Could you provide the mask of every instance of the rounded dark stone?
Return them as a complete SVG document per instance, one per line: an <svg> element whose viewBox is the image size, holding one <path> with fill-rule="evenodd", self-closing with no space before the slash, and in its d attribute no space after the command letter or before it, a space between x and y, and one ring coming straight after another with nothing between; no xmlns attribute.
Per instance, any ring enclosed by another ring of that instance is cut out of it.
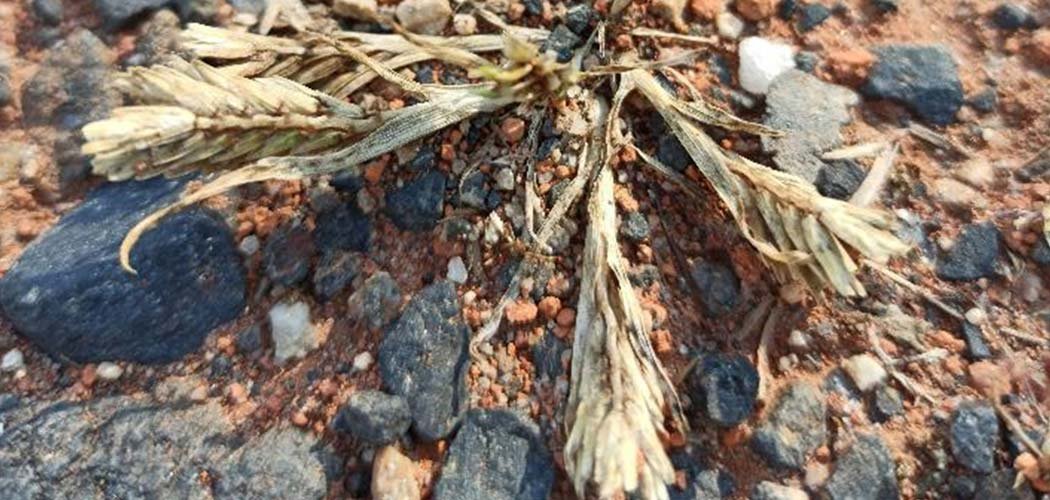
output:
<svg viewBox="0 0 1050 500"><path fill-rule="evenodd" d="M858 188L866 177L867 173L857 162L850 160L831 162L821 167L815 184L819 192L824 196L841 200L848 200Z"/></svg>
<svg viewBox="0 0 1050 500"><path fill-rule="evenodd" d="M955 116L964 101L962 85L958 75L958 65L946 47L938 45L887 45L876 49L878 60L871 70L867 81L861 90L868 98L891 100L904 105L924 120L935 125L946 125L955 121Z"/></svg>
<svg viewBox="0 0 1050 500"><path fill-rule="evenodd" d="M378 391L363 391L354 394L344 407L340 409L333 423L334 429L347 434L363 443L371 445L382 445L392 443L406 433L411 423L411 412L408 404L403 397L386 394Z"/></svg>
<svg viewBox="0 0 1050 500"><path fill-rule="evenodd" d="M815 28L826 21L831 15L831 9L824 5L819 3L813 3L802 6L799 10L798 20L796 26L799 32L806 32Z"/></svg>
<svg viewBox="0 0 1050 500"><path fill-rule="evenodd" d="M360 252L367 251L370 245L372 230L372 221L354 205L348 204L340 204L336 208L321 213L317 216L314 234L314 244L319 252L324 256L346 252Z"/></svg>
<svg viewBox="0 0 1050 500"><path fill-rule="evenodd" d="M827 428L826 419L827 407L824 394L814 385L804 382L795 382L782 391L765 421L755 429L751 442L751 448L773 468L802 470L810 454L827 440Z"/></svg>
<svg viewBox="0 0 1050 500"><path fill-rule="evenodd" d="M1022 29L1033 29L1038 27L1038 23L1030 11L1023 6L1012 3L1004 3L995 9L992 15L993 21L997 27L1003 30L1012 31Z"/></svg>
<svg viewBox="0 0 1050 500"><path fill-rule="evenodd" d="M896 12L898 9L898 0L871 0L871 4L873 8L877 11L881 13L887 13Z"/></svg>
<svg viewBox="0 0 1050 500"><path fill-rule="evenodd" d="M891 386L883 384L876 388L872 396L871 405L871 414L875 422L884 422L888 420L892 417L903 413L903 401L900 392Z"/></svg>
<svg viewBox="0 0 1050 500"><path fill-rule="evenodd" d="M291 286L301 281L307 277L314 250L314 243L310 232L298 221L291 221L281 225L270 234L263 248L262 258L263 268L266 276L278 284L284 286Z"/></svg>
<svg viewBox="0 0 1050 500"><path fill-rule="evenodd" d="M697 416L725 427L732 427L746 420L753 412L758 391L759 376L756 369L746 357L729 354L706 355L690 376L690 392L694 407L700 410Z"/></svg>
<svg viewBox="0 0 1050 500"><path fill-rule="evenodd" d="M575 34L581 37L586 37L590 31L590 25L595 16L593 8L587 3L580 3L569 8L566 13L565 18L566 26Z"/></svg>
<svg viewBox="0 0 1050 500"><path fill-rule="evenodd" d="M718 262L700 261L693 265L692 277L700 291L700 299L707 313L712 316L721 316L733 310L739 302L740 288L740 282L733 269L726 265Z"/></svg>
<svg viewBox="0 0 1050 500"><path fill-rule="evenodd" d="M446 175L437 170L430 170L419 177L406 183L400 188L389 191L386 196L386 204L384 212L396 226L403 230L416 231L426 231L434 228L443 213L443 206L446 183Z"/></svg>
<svg viewBox="0 0 1050 500"><path fill-rule="evenodd" d="M801 51L795 55L795 59L796 65L799 70L812 74L820 63L820 58L817 53L810 51Z"/></svg>
<svg viewBox="0 0 1050 500"><path fill-rule="evenodd" d="M503 499L526 500L546 500L550 497L555 475L551 454L547 449L536 425L525 418L508 410L472 410L465 417L461 427L451 445L433 495L434 500L486 500Z"/></svg>
<svg viewBox="0 0 1050 500"><path fill-rule="evenodd" d="M997 93L994 88L989 87L975 95L969 100L969 105L979 112L984 113L990 113L995 111L998 101Z"/></svg>
<svg viewBox="0 0 1050 500"><path fill-rule="evenodd" d="M886 445L877 434L860 435L850 449L837 460L835 470L827 485L828 497L833 500L899 500L900 492L896 472L896 466Z"/></svg>
<svg viewBox="0 0 1050 500"><path fill-rule="evenodd" d="M939 278L951 281L972 281L985 277L990 278L998 276L998 261L1000 254L1000 233L997 227L991 222L966 225L953 246L938 259L936 265L936 273Z"/></svg>
<svg viewBox="0 0 1050 500"><path fill-rule="evenodd" d="M637 211L626 214L623 218L620 227L620 234L634 242L642 242L649 238L650 230L650 226L644 215Z"/></svg>
<svg viewBox="0 0 1050 500"><path fill-rule="evenodd" d="M60 24L63 16L63 7L60 0L33 0L32 5L33 13L42 23L53 26Z"/></svg>
<svg viewBox="0 0 1050 500"><path fill-rule="evenodd" d="M117 261L118 247L129 229L146 215L176 200L184 182L157 179L148 181L109 184L96 189L82 205L63 216L55 226L30 245L0 282L0 307L19 333L51 354L79 362L124 360L143 363L169 363L198 348L206 335L216 327L238 316L244 306L245 274L229 229L214 213L196 207L165 218L144 234L131 253L131 263L139 273L135 276L122 269Z"/></svg>
<svg viewBox="0 0 1050 500"><path fill-rule="evenodd" d="M964 402L958 406L952 414L950 424L950 438L952 453L959 464L974 472L987 475L995 470L995 457L999 442L999 422L995 411L989 404L982 402Z"/></svg>
<svg viewBox="0 0 1050 500"><path fill-rule="evenodd" d="M418 292L406 306L400 318L386 330L378 352L379 371L386 390L407 400L412 412L413 431L422 440L430 442L447 437L458 422L467 405L466 369L469 364L467 349L469 331L460 317L460 308L454 286L449 282L443 281L431 285Z"/></svg>

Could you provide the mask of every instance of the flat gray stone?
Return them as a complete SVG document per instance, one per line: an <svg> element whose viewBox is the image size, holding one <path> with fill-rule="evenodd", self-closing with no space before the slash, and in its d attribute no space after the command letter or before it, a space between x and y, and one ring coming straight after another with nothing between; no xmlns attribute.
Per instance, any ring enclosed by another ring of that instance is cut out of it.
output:
<svg viewBox="0 0 1050 500"><path fill-rule="evenodd" d="M202 499L219 498L239 499L324 498L334 457L311 435L289 427L273 429L256 438L246 440L238 436L217 402L192 406L181 404L156 404L148 400L125 397L109 397L85 403L17 403L0 412L0 419L5 429L0 438L0 491L6 499L73 498L118 498L125 499L158 498ZM210 488L199 479L204 472L214 479Z"/></svg>
<svg viewBox="0 0 1050 500"><path fill-rule="evenodd" d="M842 145L841 127L851 122L850 108L859 102L859 96L848 88L826 83L807 73L792 69L778 76L771 84L766 98L767 112L763 123L784 133L783 138L763 137L763 148L773 155L773 161L782 170L797 175L810 182L815 182L824 163L820 158L821 154Z"/></svg>

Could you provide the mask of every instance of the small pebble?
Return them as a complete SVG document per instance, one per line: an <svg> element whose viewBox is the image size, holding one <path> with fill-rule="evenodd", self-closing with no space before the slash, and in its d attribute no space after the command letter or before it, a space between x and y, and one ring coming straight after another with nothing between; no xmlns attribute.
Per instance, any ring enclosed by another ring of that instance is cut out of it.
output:
<svg viewBox="0 0 1050 500"><path fill-rule="evenodd" d="M248 392L244 385L237 383L233 383L226 388L226 396L230 403L235 404L240 404L248 400Z"/></svg>
<svg viewBox="0 0 1050 500"><path fill-rule="evenodd" d="M477 29L477 20L473 15L467 14L456 14L453 19L453 27L456 33L460 35L474 35Z"/></svg>
<svg viewBox="0 0 1050 500"><path fill-rule="evenodd" d="M365 351L355 356L352 363L353 371L355 372L359 372L367 370L372 365L373 361L373 357L369 352Z"/></svg>
<svg viewBox="0 0 1050 500"><path fill-rule="evenodd" d="M517 143L523 138L525 131L525 124L522 119L514 117L509 117L504 119L500 127L500 134L508 143L513 144Z"/></svg>
<svg viewBox="0 0 1050 500"><path fill-rule="evenodd" d="M805 333L799 330L792 330L789 335L788 342L789 346L794 350L800 352L806 352L809 348L809 338Z"/></svg>
<svg viewBox="0 0 1050 500"><path fill-rule="evenodd" d="M249 235L242 239L238 248L243 255L248 256L254 255L255 253L259 251L261 245L257 236L253 235Z"/></svg>
<svg viewBox="0 0 1050 500"><path fill-rule="evenodd" d="M14 372L20 370L25 366L23 353L17 349L11 349L10 351L6 352L0 361L0 371L7 372Z"/></svg>
<svg viewBox="0 0 1050 500"><path fill-rule="evenodd" d="M336 15L362 21L368 21L374 18L378 7L376 0L335 0L332 4L332 10Z"/></svg>
<svg viewBox="0 0 1050 500"><path fill-rule="evenodd" d="M496 186L496 188L502 191L513 191L515 187L515 178L514 173L510 168L504 167L497 171L494 177Z"/></svg>
<svg viewBox="0 0 1050 500"><path fill-rule="evenodd" d="M782 73L795 67L794 53L791 46L759 37L744 38L739 47L739 55L740 59L739 74L740 83L744 90L754 94L765 94L768 90L771 82Z"/></svg>
<svg viewBox="0 0 1050 500"><path fill-rule="evenodd" d="M739 38L745 28L745 22L730 12L726 11L719 14L716 19L716 25L718 32L721 37L734 40Z"/></svg>
<svg viewBox="0 0 1050 500"><path fill-rule="evenodd" d="M123 369L114 363L110 362L102 362L97 366L96 373L99 378L103 380L111 381L119 379L123 373Z"/></svg>
<svg viewBox="0 0 1050 500"><path fill-rule="evenodd" d="M867 392L881 384L887 378L887 373L885 369L874 356L867 354L860 354L851 357L844 362L842 366L843 370L847 373L861 392Z"/></svg>
<svg viewBox="0 0 1050 500"><path fill-rule="evenodd" d="M468 276L468 272L463 259L459 256L455 256L449 260L447 268L447 276L448 280L461 285L467 282Z"/></svg>
<svg viewBox="0 0 1050 500"><path fill-rule="evenodd" d="M556 317L556 322L559 326L564 327L570 327L574 326L575 322L575 317L576 311L572 308L566 307L561 309L558 313Z"/></svg>
<svg viewBox="0 0 1050 500"><path fill-rule="evenodd" d="M965 314L966 320L973 324L978 326L983 324L987 318L986 312L979 308L975 307L968 310Z"/></svg>

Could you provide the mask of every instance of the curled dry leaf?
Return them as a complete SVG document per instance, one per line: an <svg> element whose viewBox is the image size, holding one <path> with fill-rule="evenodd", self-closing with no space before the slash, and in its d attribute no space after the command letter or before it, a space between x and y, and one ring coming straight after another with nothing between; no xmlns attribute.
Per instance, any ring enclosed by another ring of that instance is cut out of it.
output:
<svg viewBox="0 0 1050 500"><path fill-rule="evenodd" d="M759 133L769 133L759 125L727 119L696 101L684 102L664 89L652 74L641 70L632 70L623 75L652 103L731 213L745 237L753 244L781 283L801 281L815 291L830 287L843 296L865 296L867 291L855 276L859 268L846 246L875 262L884 264L889 258L906 253L910 248L892 233L897 223L892 214L821 196L812 185L790 174L774 170L722 149L699 127L697 123Z"/></svg>

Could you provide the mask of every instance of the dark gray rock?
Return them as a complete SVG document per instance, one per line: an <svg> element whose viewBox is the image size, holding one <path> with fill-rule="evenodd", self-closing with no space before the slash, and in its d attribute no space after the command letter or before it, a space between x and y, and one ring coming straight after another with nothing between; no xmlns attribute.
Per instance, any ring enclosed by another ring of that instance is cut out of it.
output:
<svg viewBox="0 0 1050 500"><path fill-rule="evenodd" d="M1022 5L1011 3L1004 3L995 9L992 15L992 19L997 27L1003 30L1012 31L1022 29L1033 29L1038 28L1038 22L1029 10Z"/></svg>
<svg viewBox="0 0 1050 500"><path fill-rule="evenodd" d="M327 252L319 260L313 274L313 288L315 296L322 301L330 300L347 288L360 273L364 258L360 252Z"/></svg>
<svg viewBox="0 0 1050 500"><path fill-rule="evenodd" d="M777 16L786 21L792 19L798 8L798 0L781 0L777 7Z"/></svg>
<svg viewBox="0 0 1050 500"><path fill-rule="evenodd" d="M132 21L142 15L161 8L173 3L173 0L93 0L97 12L103 20L104 28L109 31L115 31L126 26Z"/></svg>
<svg viewBox="0 0 1050 500"><path fill-rule="evenodd" d="M554 380L564 372L562 361L562 354L566 348L565 342L559 339L549 331L544 334L542 339L534 345L531 351L533 364L536 370L537 378L541 378L545 377L550 380Z"/></svg>
<svg viewBox="0 0 1050 500"><path fill-rule="evenodd" d="M333 175L329 181L329 183L336 191L354 194L364 186L364 180L358 173L350 171L344 171Z"/></svg>
<svg viewBox="0 0 1050 500"><path fill-rule="evenodd" d="M438 156L434 146L427 144L419 148L413 159L409 161L407 166L409 171L415 173L420 173L429 171L437 168L438 162Z"/></svg>
<svg viewBox="0 0 1050 500"><path fill-rule="evenodd" d="M955 475L949 479L948 491L952 498L956 500L974 500L977 486L976 479L969 476Z"/></svg>
<svg viewBox="0 0 1050 500"><path fill-rule="evenodd" d="M889 13L898 11L899 6L898 4L899 0L871 0L871 5L877 11L881 13Z"/></svg>
<svg viewBox="0 0 1050 500"><path fill-rule="evenodd" d="M177 11L180 18L185 22L190 22L210 24L214 24L219 14L219 2L212 0L175 0L174 6Z"/></svg>
<svg viewBox="0 0 1050 500"><path fill-rule="evenodd" d="M997 227L991 222L966 225L953 246L938 259L936 265L936 275L942 279L953 281L973 281L983 277L992 278L998 276L998 262L1000 254L1000 233Z"/></svg>
<svg viewBox="0 0 1050 500"><path fill-rule="evenodd" d="M982 474L990 474L995 468L995 457L999 442L999 421L994 409L988 403L971 401L960 404L952 414L950 426L950 439L953 455L959 464L974 472Z"/></svg>
<svg viewBox="0 0 1050 500"><path fill-rule="evenodd" d="M549 498L555 475L552 459L534 423L508 410L473 410L465 416L463 423L451 445L434 492L433 500L545 500Z"/></svg>
<svg viewBox="0 0 1050 500"><path fill-rule="evenodd" d="M275 283L282 286L293 286L307 277L315 248L311 233L298 221L288 221L275 229L268 237L262 249L262 261L264 274Z"/></svg>
<svg viewBox="0 0 1050 500"><path fill-rule="evenodd" d="M487 175L480 171L472 171L465 176L460 182L458 190L459 193L458 198L459 205L476 209L482 209L486 208L490 189L487 183Z"/></svg>
<svg viewBox="0 0 1050 500"><path fill-rule="evenodd" d="M993 88L989 87L970 98L969 105L979 112L984 113L990 113L995 111L998 101L996 90Z"/></svg>
<svg viewBox="0 0 1050 500"><path fill-rule="evenodd" d="M802 6L799 10L796 26L798 31L803 33L811 30L823 23L831 16L831 9L819 3L811 3Z"/></svg>
<svg viewBox="0 0 1050 500"><path fill-rule="evenodd" d="M820 63L820 58L817 53L809 51L801 51L796 54L795 58L796 66L798 69L807 73L813 73Z"/></svg>
<svg viewBox="0 0 1050 500"><path fill-rule="evenodd" d="M668 487L668 491L670 500L713 500L725 498L731 498L736 487L734 478L727 472L721 469L711 467L707 460L698 457L700 451L688 446L671 454L670 457L673 467L684 475L684 488L680 488L674 485ZM637 495L631 495L629 500L641 500Z"/></svg>
<svg viewBox="0 0 1050 500"><path fill-rule="evenodd" d="M11 100L10 73L11 70L9 56L4 53L0 53L0 107L10 104Z"/></svg>
<svg viewBox="0 0 1050 500"><path fill-rule="evenodd" d="M218 403L192 406L157 405L127 397L97 399L88 403L26 404L3 413L6 428L0 439L0 491L9 499L64 498L254 498L264 499L295 498L323 499L327 492L327 469L335 458L310 435L291 428L273 429L259 437L245 441L238 438ZM216 480L210 487L200 480L200 471L209 471Z"/></svg>
<svg viewBox="0 0 1050 500"><path fill-rule="evenodd" d="M823 196L841 200L848 200L860 186L868 173L856 162L851 160L829 162L820 168L815 184L818 190Z"/></svg>
<svg viewBox="0 0 1050 500"><path fill-rule="evenodd" d="M895 416L903 413L903 401L900 392L891 386L883 384L878 386L872 394L870 412L874 422L884 422Z"/></svg>
<svg viewBox="0 0 1050 500"><path fill-rule="evenodd" d="M732 268L727 265L718 262L698 261L693 264L691 274L692 278L701 291L700 300L709 316L722 316L733 310L739 302L740 288L740 282Z"/></svg>
<svg viewBox="0 0 1050 500"><path fill-rule="evenodd" d="M258 16L262 15L266 8L268 0L226 0L226 3L230 5L236 11L240 13L247 13L254 14Z"/></svg>
<svg viewBox="0 0 1050 500"><path fill-rule="evenodd" d="M993 472L989 475L978 478L976 488L972 498L976 500L990 499L999 500L1033 500L1037 498L1027 481L1015 489L1014 485L1018 474L1016 470L1008 468Z"/></svg>
<svg viewBox="0 0 1050 500"><path fill-rule="evenodd" d="M626 214L622 219L619 233L629 240L635 242L642 242L648 239L650 232L650 226L644 215L637 211Z"/></svg>
<svg viewBox="0 0 1050 500"><path fill-rule="evenodd" d="M985 341L980 327L964 320L961 327L963 340L966 342L967 350L967 358L973 361L985 360L993 356L990 349Z"/></svg>
<svg viewBox="0 0 1050 500"><path fill-rule="evenodd" d="M1045 238L1039 237L1033 246L1030 255L1032 260L1041 266L1050 266L1050 244L1048 244Z"/></svg>
<svg viewBox="0 0 1050 500"><path fill-rule="evenodd" d="M758 390L759 377L756 369L745 356L727 354L714 354L705 356L689 376L689 389L694 408L698 410L698 417L703 421L710 421L724 427L732 427L746 420L753 412Z"/></svg>
<svg viewBox="0 0 1050 500"><path fill-rule="evenodd" d="M342 204L333 209L322 213L317 216L316 225L314 232L314 242L322 256L351 251L358 252L363 252L368 250L371 241L372 229L372 221L353 204Z"/></svg>
<svg viewBox="0 0 1050 500"><path fill-rule="evenodd" d="M535 16L542 14L543 8L543 4L541 0L524 0L523 3L525 7L525 11L529 14Z"/></svg>
<svg viewBox="0 0 1050 500"><path fill-rule="evenodd" d="M955 115L964 102L962 86L958 74L957 63L946 47L938 45L887 45L875 49L878 59L861 91L867 98L889 100L903 104L922 119L935 125L946 125L955 121Z"/></svg>
<svg viewBox="0 0 1050 500"><path fill-rule="evenodd" d="M580 3L569 8L566 13L565 18L565 24L576 36L584 37L588 36L590 31L590 24L595 17L595 13L592 7L587 3Z"/></svg>
<svg viewBox="0 0 1050 500"><path fill-rule="evenodd" d="M772 467L779 469L792 469L801 470L810 454L827 440L826 413L827 409L824 394L814 385L803 382L796 382L785 388L770 412L768 419L757 428L752 438L751 447L759 455Z"/></svg>
<svg viewBox="0 0 1050 500"><path fill-rule="evenodd" d="M800 489L775 483L768 481L763 481L754 488L749 500L795 500L808 498L808 494L804 491Z"/></svg>
<svg viewBox="0 0 1050 500"><path fill-rule="evenodd" d="M371 445L382 445L392 443L406 433L411 423L411 410L403 397L390 395L377 391L362 391L354 394L340 410L333 423L334 429L349 435L361 442Z"/></svg>
<svg viewBox="0 0 1050 500"><path fill-rule="evenodd" d="M406 398L412 410L413 432L427 442L445 438L455 426L467 406L466 370L469 363L467 348L469 332L461 319L459 303L454 286L449 282L443 281L431 285L418 292L405 308L401 316L385 333L378 352L379 369L384 386L389 392Z"/></svg>
<svg viewBox="0 0 1050 500"><path fill-rule="evenodd" d="M23 85L21 99L23 124L27 127L51 125L57 129L54 156L57 164L60 187L64 190L73 184L88 177L90 170L90 163L80 152L83 140L79 130L84 124L107 117L111 109L121 102L120 97L107 78L113 56L111 50L89 30L77 29L50 49L36 73Z"/></svg>
<svg viewBox="0 0 1050 500"><path fill-rule="evenodd" d="M136 39L134 52L123 61L126 66L148 66L163 63L164 59L173 53L177 52L182 28L179 18L174 12L165 9L158 11L150 17L141 29L142 34Z"/></svg>
<svg viewBox="0 0 1050 500"><path fill-rule="evenodd" d="M437 170L432 170L405 184L401 188L389 191L386 196L386 205L383 211L399 229L412 231L427 231L434 228L443 213L443 206L446 182L446 175Z"/></svg>
<svg viewBox="0 0 1050 500"><path fill-rule="evenodd" d="M262 330L258 324L254 324L237 333L234 340L237 351L242 354L249 355L258 353L263 347L263 343Z"/></svg>
<svg viewBox="0 0 1050 500"><path fill-rule="evenodd" d="M387 272L378 272L367 279L351 296L349 301L351 316L358 320L365 322L371 330L376 330L385 326L396 317L401 301L401 292L397 284Z"/></svg>
<svg viewBox="0 0 1050 500"><path fill-rule="evenodd" d="M773 154L773 162L782 169L799 176L810 182L815 182L824 163L820 159L820 155L843 144L840 128L853 120L849 109L860 100L851 89L823 82L814 76L799 70L789 70L772 81L766 98L767 108L764 124L784 133L782 137L764 137L762 141L764 150Z"/></svg>
<svg viewBox="0 0 1050 500"><path fill-rule="evenodd" d="M687 167L692 164L692 160L687 151L673 134L667 133L659 137L657 145L657 159L662 163L678 172L684 172Z"/></svg>
<svg viewBox="0 0 1050 500"><path fill-rule="evenodd" d="M554 51L557 56L558 62L564 63L570 61L574 55L575 49L581 45L582 41L573 31L563 24L559 24L551 33L540 48L544 51Z"/></svg>
<svg viewBox="0 0 1050 500"><path fill-rule="evenodd" d="M727 471L720 469L704 469L692 475L687 474L687 487L681 491L672 486L669 490L671 500L712 500L732 498L733 492L736 488L735 480Z"/></svg>
<svg viewBox="0 0 1050 500"><path fill-rule="evenodd" d="M311 435L296 429L286 427L272 429L253 439L227 457L217 468L219 480L212 488L214 498L246 499L278 499L289 498L322 499L327 497L327 481L341 468L337 458Z"/></svg>
<svg viewBox="0 0 1050 500"><path fill-rule="evenodd" d="M82 362L125 360L143 363L169 363L198 348L207 333L238 315L244 307L245 273L228 227L212 213L196 207L165 218L144 234L131 253L131 263L139 273L133 276L120 268L117 258L119 245L131 227L149 213L176 200L184 182L156 179L148 181L109 184L96 189L82 205L63 216L55 226L30 245L0 282L0 307L19 333L52 354Z"/></svg>
<svg viewBox="0 0 1050 500"><path fill-rule="evenodd" d="M876 433L868 435L861 435L848 451L839 458L827 486L828 495L833 500L896 500L900 498L900 492L896 475L896 467L886 445Z"/></svg>
<svg viewBox="0 0 1050 500"><path fill-rule="evenodd" d="M848 375L840 368L836 368L827 374L822 383L823 390L828 394L837 393L848 401L859 402L863 396Z"/></svg>
<svg viewBox="0 0 1050 500"><path fill-rule="evenodd" d="M54 26L61 24L63 16L63 7L60 0L33 0L32 4L33 14L44 24Z"/></svg>

